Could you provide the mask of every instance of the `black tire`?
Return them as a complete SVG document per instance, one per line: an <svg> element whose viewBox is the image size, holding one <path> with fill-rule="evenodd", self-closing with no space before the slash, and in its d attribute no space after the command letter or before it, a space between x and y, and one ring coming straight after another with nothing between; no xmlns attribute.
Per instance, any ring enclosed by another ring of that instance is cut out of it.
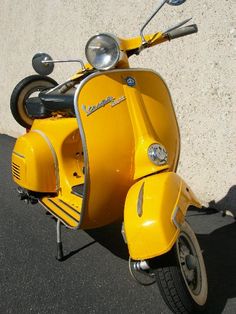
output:
<svg viewBox="0 0 236 314"><path fill-rule="evenodd" d="M25 101L31 96L37 92L54 87L59 84L50 77L38 75L32 75L25 78L18 83L15 87L12 93L10 101L10 107L12 114L15 119L22 127L27 128L31 127L34 119L29 116L25 108Z"/></svg>
<svg viewBox="0 0 236 314"><path fill-rule="evenodd" d="M182 225L179 237L175 245L171 251L158 259L155 271L157 283L163 298L173 313L192 313L201 312L205 310L207 300L208 288L207 278L205 266L200 247L197 238L189 225L186 222Z"/></svg>

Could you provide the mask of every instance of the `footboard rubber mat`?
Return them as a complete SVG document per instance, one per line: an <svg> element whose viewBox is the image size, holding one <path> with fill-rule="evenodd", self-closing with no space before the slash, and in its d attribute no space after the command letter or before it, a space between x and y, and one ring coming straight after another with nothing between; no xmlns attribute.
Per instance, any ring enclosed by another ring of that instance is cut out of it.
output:
<svg viewBox="0 0 236 314"><path fill-rule="evenodd" d="M65 225L69 228L73 229L77 229L79 225L80 219L80 212L82 204L82 199L78 197L72 195L72 197L68 198L68 199L60 197L52 197L50 198L46 197L42 198L40 202L54 217L58 219Z"/></svg>

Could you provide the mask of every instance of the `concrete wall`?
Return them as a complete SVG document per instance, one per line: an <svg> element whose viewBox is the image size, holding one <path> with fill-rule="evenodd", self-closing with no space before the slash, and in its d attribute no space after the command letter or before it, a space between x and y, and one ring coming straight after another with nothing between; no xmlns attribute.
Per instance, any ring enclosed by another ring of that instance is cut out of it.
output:
<svg viewBox="0 0 236 314"><path fill-rule="evenodd" d="M166 5L148 28L150 32L162 30L184 19L192 16L199 27L199 34L173 41L145 51L138 57L132 57L130 66L152 68L160 73L165 79L170 88L178 117L182 139L181 157L179 171L201 199L206 202L213 200L223 207L236 207L236 194L235 190L236 170L235 164L236 158L236 121L235 96L236 70L235 66L236 40L236 0L210 0L194 1L188 0L185 4L179 7L173 7ZM138 0L108 0L43 0L39 1L33 0L0 0L0 36L1 40L0 59L0 84L1 98L0 109L1 113L0 132L15 136L23 131L10 115L9 104L10 94L16 83L24 77L34 73L31 67L31 58L35 52L44 51L56 58L84 58L84 47L89 37L98 32L105 31L111 32L121 37L129 37L136 36L146 19L158 4L157 0L142 1ZM72 74L76 65L57 65L52 77L60 82Z"/></svg>

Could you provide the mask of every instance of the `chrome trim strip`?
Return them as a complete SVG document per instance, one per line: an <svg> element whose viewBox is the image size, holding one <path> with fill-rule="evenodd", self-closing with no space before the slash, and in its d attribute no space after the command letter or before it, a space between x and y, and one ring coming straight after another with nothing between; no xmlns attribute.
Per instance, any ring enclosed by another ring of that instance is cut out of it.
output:
<svg viewBox="0 0 236 314"><path fill-rule="evenodd" d="M45 141L48 145L52 154L54 162L55 171L56 181L56 190L58 191L60 187L59 169L59 166L57 156L53 146L51 142L48 137L47 137L45 133L44 133L40 130L33 130L30 132L34 132L40 135Z"/></svg>
<svg viewBox="0 0 236 314"><path fill-rule="evenodd" d="M124 227L124 222L122 222L121 233L124 241L127 245L127 240Z"/></svg>
<svg viewBox="0 0 236 314"><path fill-rule="evenodd" d="M90 76L86 78L85 78L78 86L75 93L74 100L74 108L76 116L80 134L81 138L84 156L84 170L85 168L84 175L84 193L82 201L81 212L81 218L78 227L79 228L83 220L84 214L87 206L88 194L89 166L88 156L86 140L84 130L82 124L82 122L78 108L78 103L79 95L81 90L84 85L91 77Z"/></svg>
<svg viewBox="0 0 236 314"><path fill-rule="evenodd" d="M26 157L17 152L13 151L14 154L22 158L24 158Z"/></svg>
<svg viewBox="0 0 236 314"><path fill-rule="evenodd" d="M141 217L143 213L143 200L144 188L145 182L143 182L138 195L137 208L137 212L139 217Z"/></svg>
<svg viewBox="0 0 236 314"><path fill-rule="evenodd" d="M133 71L137 72L148 71L153 73L160 77L167 89L171 102L175 118L178 131L179 138L180 140L180 135L179 128L175 112L171 95L168 87L166 83L159 73L153 70L148 69L144 68L128 68L124 69L117 69L105 71L98 71L88 76L83 80L81 81L76 90L74 98L74 108L81 137L84 154L85 173L84 194L81 210L81 218L80 223L78 227L79 228L83 220L85 210L86 210L87 203L88 197L88 191L89 169L89 162L85 135L79 111L77 106L80 93L84 85L90 80L97 76L102 75L107 73L111 73ZM180 153L180 146L179 149L177 159L177 163L178 165L178 161ZM173 170L176 171L177 167L176 165L176 169Z"/></svg>
<svg viewBox="0 0 236 314"><path fill-rule="evenodd" d="M178 222L176 218L177 214L180 209L177 205L174 211L174 213L172 217L172 220L174 224L177 228L178 229L180 229L181 226Z"/></svg>

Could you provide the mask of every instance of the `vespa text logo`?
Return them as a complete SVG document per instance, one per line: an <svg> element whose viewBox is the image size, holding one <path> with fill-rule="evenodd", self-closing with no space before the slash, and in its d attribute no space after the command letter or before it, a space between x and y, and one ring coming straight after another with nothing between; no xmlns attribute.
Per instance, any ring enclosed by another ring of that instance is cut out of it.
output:
<svg viewBox="0 0 236 314"><path fill-rule="evenodd" d="M117 99L113 98L115 97L109 96L108 97L97 104L98 105L89 106L87 109L86 105L82 105L82 108L85 112L88 117L90 115L99 109L110 103L111 105L111 107L113 107L125 100L126 98L125 96L121 96L121 97Z"/></svg>

